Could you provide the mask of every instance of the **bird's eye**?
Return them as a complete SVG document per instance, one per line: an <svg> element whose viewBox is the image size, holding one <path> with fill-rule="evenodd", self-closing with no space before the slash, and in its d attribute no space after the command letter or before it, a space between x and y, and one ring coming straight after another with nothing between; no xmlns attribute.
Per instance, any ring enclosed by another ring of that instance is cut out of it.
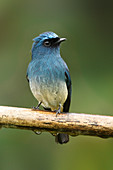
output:
<svg viewBox="0 0 113 170"><path fill-rule="evenodd" d="M50 41L47 40L44 42L44 46L49 47L51 45Z"/></svg>

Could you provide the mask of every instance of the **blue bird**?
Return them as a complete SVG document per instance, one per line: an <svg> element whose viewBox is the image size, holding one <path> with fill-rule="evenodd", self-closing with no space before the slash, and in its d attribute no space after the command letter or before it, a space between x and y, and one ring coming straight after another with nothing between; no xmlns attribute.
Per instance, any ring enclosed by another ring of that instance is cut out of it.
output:
<svg viewBox="0 0 113 170"><path fill-rule="evenodd" d="M71 80L68 67L64 61L61 57L60 52L60 43L66 40L66 38L60 38L59 36L52 32L44 32L37 37L33 39L32 52L32 59L30 63L29 64L27 71L27 77L31 91L36 99L39 101L38 105L36 108L37 110L41 104L45 110L47 110L56 111L56 115L61 112L69 112L69 110L71 99ZM56 142L61 144L66 143L69 141L69 136L66 134L59 133L56 137Z"/></svg>

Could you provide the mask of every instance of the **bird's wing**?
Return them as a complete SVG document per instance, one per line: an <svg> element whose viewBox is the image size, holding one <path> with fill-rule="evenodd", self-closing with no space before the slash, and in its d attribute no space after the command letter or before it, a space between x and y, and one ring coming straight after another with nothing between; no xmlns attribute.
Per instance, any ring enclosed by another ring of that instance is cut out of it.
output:
<svg viewBox="0 0 113 170"><path fill-rule="evenodd" d="M26 74L26 78L29 83L28 75L28 71Z"/></svg>
<svg viewBox="0 0 113 170"><path fill-rule="evenodd" d="M65 79L67 87L68 93L67 99L66 100L63 106L63 112L68 112L69 110L71 99L71 94L72 90L71 79L70 74L68 69L66 69L65 72Z"/></svg>

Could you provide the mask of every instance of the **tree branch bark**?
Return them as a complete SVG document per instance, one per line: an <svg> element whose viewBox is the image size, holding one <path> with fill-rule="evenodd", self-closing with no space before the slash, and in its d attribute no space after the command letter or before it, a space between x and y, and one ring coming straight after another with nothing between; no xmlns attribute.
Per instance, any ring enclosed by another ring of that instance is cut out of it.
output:
<svg viewBox="0 0 113 170"><path fill-rule="evenodd" d="M62 133L66 133L72 136L83 135L98 136L104 138L113 137L113 117L111 116L94 115L90 114L78 113L62 113L57 115L57 118L55 112L50 112L46 111L29 109L25 108L12 107L4 106L0 106L0 125L1 127L10 128L15 128L33 130L36 132L39 131L47 131L53 134Z"/></svg>

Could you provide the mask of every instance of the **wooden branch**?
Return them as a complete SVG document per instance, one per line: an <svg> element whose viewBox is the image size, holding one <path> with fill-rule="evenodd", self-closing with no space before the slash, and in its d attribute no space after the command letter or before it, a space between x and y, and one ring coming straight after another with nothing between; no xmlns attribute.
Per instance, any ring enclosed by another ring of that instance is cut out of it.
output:
<svg viewBox="0 0 113 170"><path fill-rule="evenodd" d="M106 116L96 115L76 113L64 113L58 114L57 118L55 112L50 112L38 110L38 111L31 109L23 108L0 106L0 126L3 127L7 128L11 128L28 129L36 131L47 131L54 134L59 133L66 133L73 136L82 135L86 135L103 137L104 138L113 137L113 117L111 116Z"/></svg>

